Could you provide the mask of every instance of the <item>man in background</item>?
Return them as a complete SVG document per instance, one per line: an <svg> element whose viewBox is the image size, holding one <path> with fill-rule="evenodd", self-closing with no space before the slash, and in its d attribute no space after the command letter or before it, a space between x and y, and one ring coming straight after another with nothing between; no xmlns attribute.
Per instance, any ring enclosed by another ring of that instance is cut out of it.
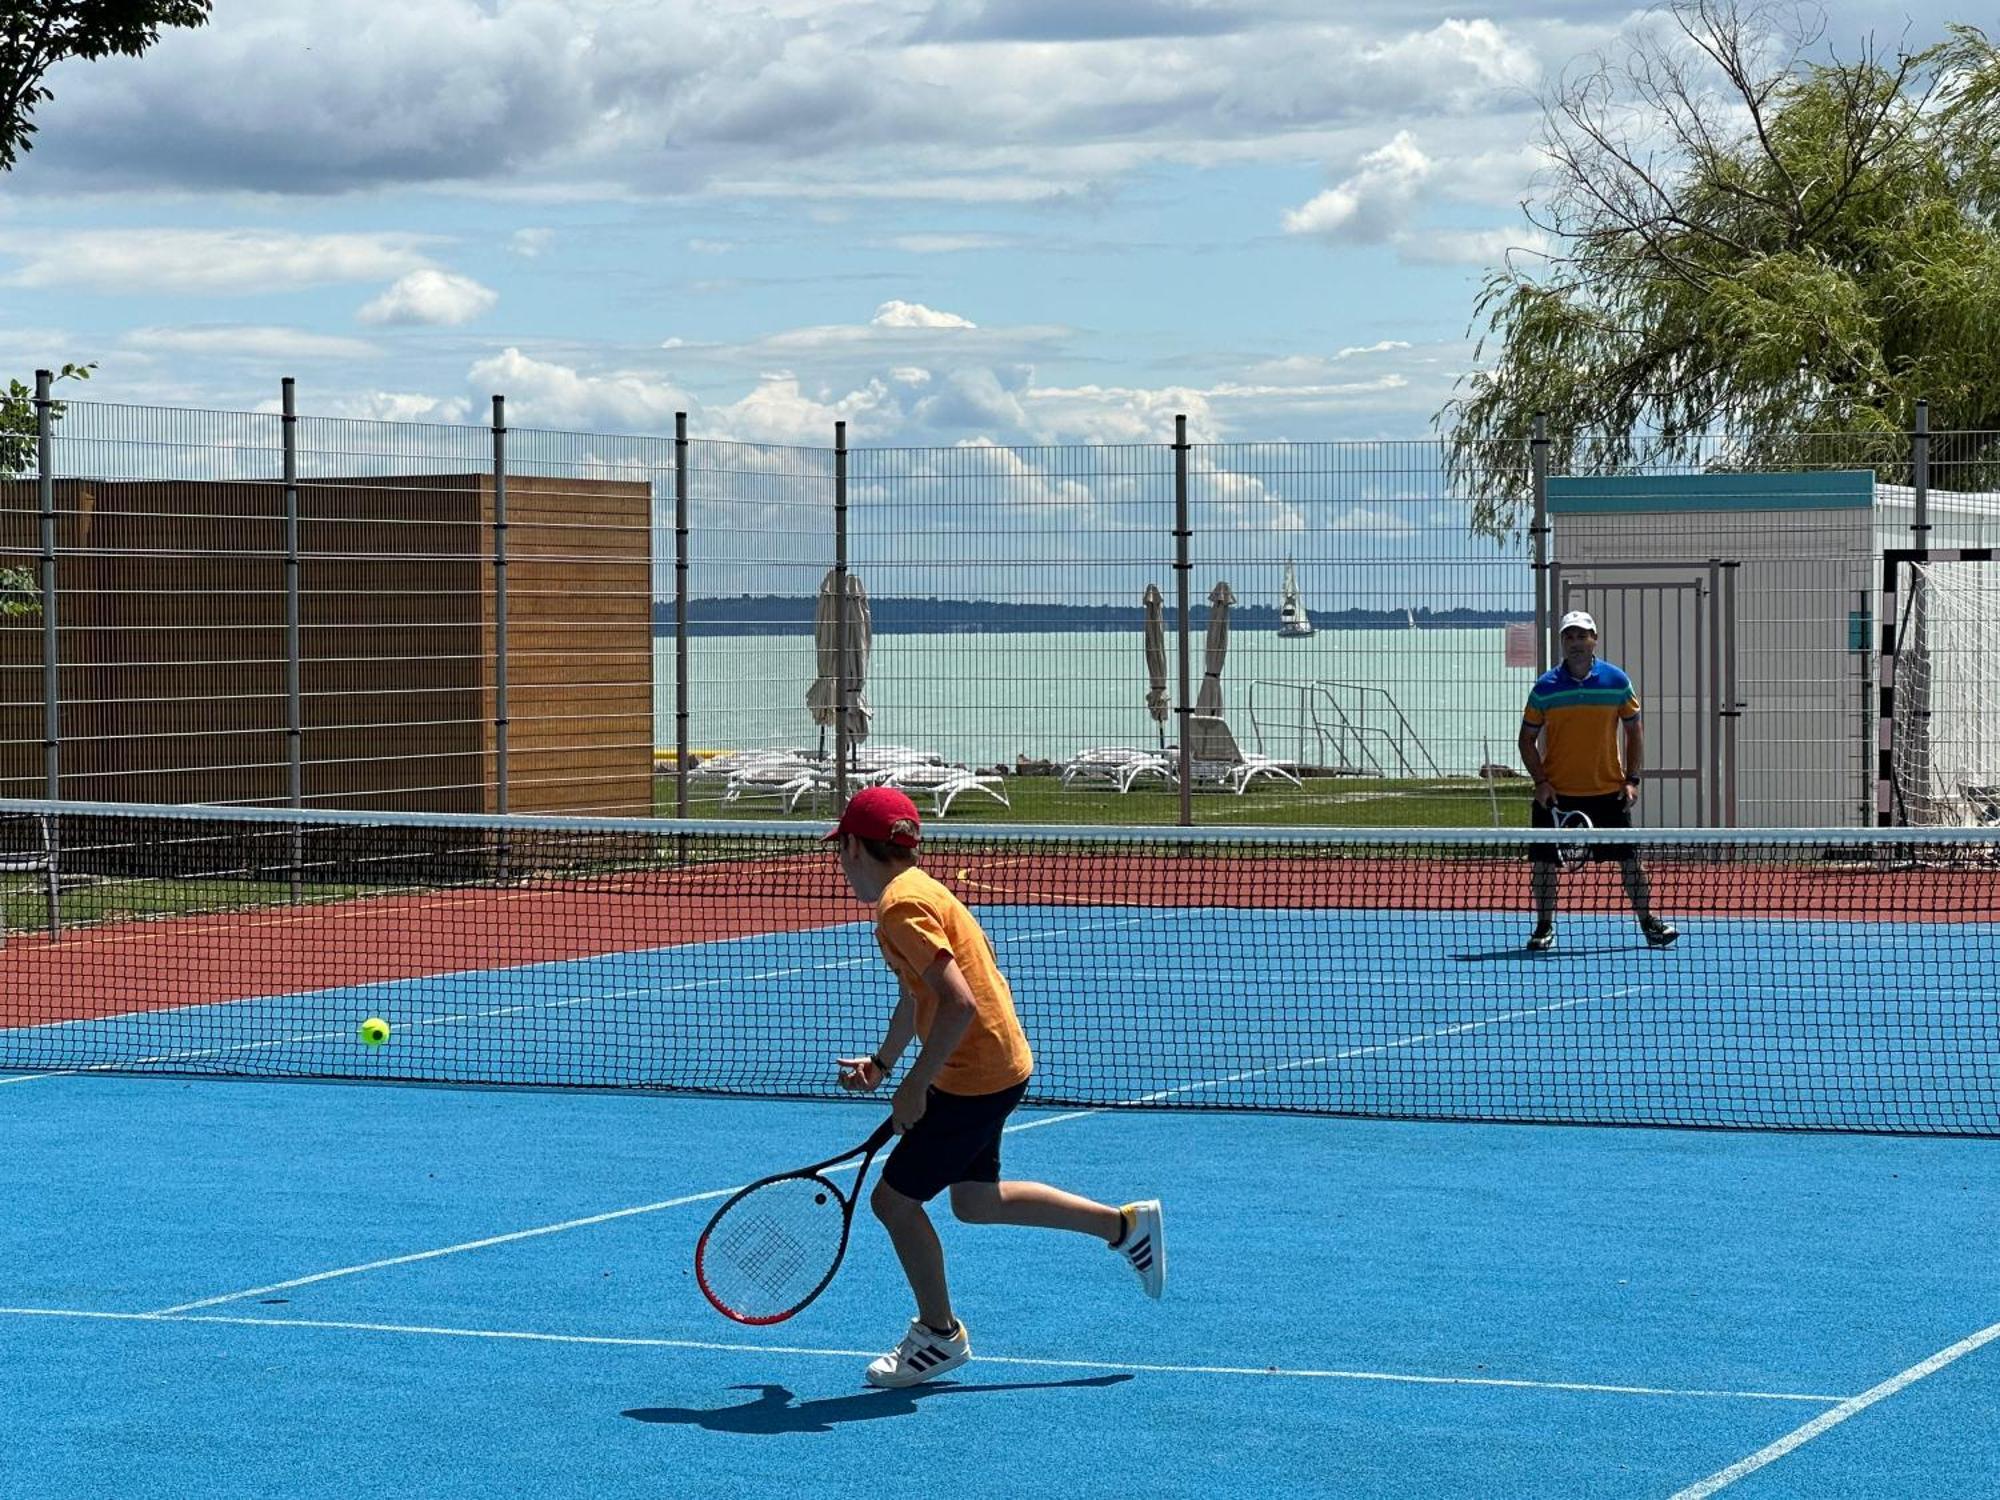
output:
<svg viewBox="0 0 2000 1500"><path fill-rule="evenodd" d="M1563 661L1535 681L1528 698L1518 742L1521 759L1535 786L1530 826L1553 829L1562 815L1581 813L1594 828L1630 828L1632 808L1640 793L1645 753L1640 705L1628 674L1596 656L1598 633L1593 616L1581 610L1566 613L1558 623ZM1619 862L1625 891L1647 943L1661 948L1676 941L1678 930L1651 913L1649 885L1633 845L1598 845L1591 848L1591 858ZM1539 844L1529 852L1536 920L1526 948L1545 952L1554 946L1559 873L1555 848Z"/></svg>

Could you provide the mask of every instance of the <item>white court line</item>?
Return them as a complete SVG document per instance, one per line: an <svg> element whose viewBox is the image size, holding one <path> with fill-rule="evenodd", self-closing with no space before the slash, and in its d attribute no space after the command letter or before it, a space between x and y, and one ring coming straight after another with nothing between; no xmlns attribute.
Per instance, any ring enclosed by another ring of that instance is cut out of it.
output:
<svg viewBox="0 0 2000 1500"><path fill-rule="evenodd" d="M1788 1454L1865 1409L1923 1379L2000 1336L2000 1322L1967 1337L1860 1394L1846 1400L1760 1450L1671 1496L1671 1500L1702 1500Z"/></svg>
<svg viewBox="0 0 2000 1500"><path fill-rule="evenodd" d="M728 1187L448 1246L321 1272L277 1283L176 1305L144 1316L168 1316L371 1271L504 1244L727 1196L741 1189ZM1597 997L1583 997L1529 1010L1510 1011L1478 1021L1347 1051L1324 1058L1295 1061L1145 1095L1102 1109L1075 1111L1007 1126L1004 1134L1105 1114L1110 1108L1143 1106L1180 1093L1246 1081L1254 1078L1446 1038L1502 1022L1588 1003ZM1629 989L1602 998L1618 998L1633 991Z"/></svg>
<svg viewBox="0 0 2000 1500"><path fill-rule="evenodd" d="M1328 1380L1682 1398L1728 1399L1833 1404L1848 1398L1821 1394L1639 1386L1481 1377L1423 1375L1380 1371L1102 1361L980 1354L978 1364L1160 1374ZM873 1357L879 1350L752 1344L630 1336L556 1334L539 1332L326 1320L204 1315L192 1316L37 1308L0 1307L0 1315L126 1322L162 1322L348 1331L490 1340L769 1355L777 1354L848 1359Z"/></svg>
<svg viewBox="0 0 2000 1500"><path fill-rule="evenodd" d="M1568 1009L1600 999L1621 999L1649 986L1632 986L1601 996L1580 997L1530 1009L1512 1011L1447 1028L1338 1052L1321 1058L1303 1059L1150 1093L1110 1106L1067 1112L1007 1127L1010 1133L1109 1113L1114 1109L1141 1107L1178 1095L1248 1081L1273 1074L1326 1065L1447 1038L1503 1022Z"/></svg>
<svg viewBox="0 0 2000 1500"><path fill-rule="evenodd" d="M727 1196L740 1189L732 1187L698 1193L644 1205L633 1206L568 1221L521 1230L464 1243L401 1255L295 1278L281 1282L181 1304L153 1312L130 1316L160 1318L183 1314L193 1310L295 1288L362 1273L520 1241Z"/></svg>

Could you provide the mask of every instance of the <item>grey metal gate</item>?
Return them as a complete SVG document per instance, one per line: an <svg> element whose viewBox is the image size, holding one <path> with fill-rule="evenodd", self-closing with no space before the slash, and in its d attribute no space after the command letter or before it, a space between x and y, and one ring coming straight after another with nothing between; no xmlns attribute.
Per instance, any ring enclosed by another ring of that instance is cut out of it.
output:
<svg viewBox="0 0 2000 1500"><path fill-rule="evenodd" d="M1630 674L1644 715L1645 788L1634 817L1641 826L1734 826L1737 820L1737 722L1743 709L1736 690L1735 561L1710 560L1698 563L1560 563L1552 565L1552 629L1562 613L1578 608L1591 612L1599 627L1600 654Z"/></svg>

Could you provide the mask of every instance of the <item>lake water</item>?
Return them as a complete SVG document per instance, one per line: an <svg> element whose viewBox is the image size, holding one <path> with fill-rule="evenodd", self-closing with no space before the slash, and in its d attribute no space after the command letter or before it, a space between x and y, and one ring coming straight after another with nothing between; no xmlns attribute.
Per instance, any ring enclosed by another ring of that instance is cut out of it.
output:
<svg viewBox="0 0 2000 1500"><path fill-rule="evenodd" d="M1270 632L1234 632L1222 678L1224 715L1243 748L1317 764L1339 763L1389 774L1471 774L1487 759L1513 764L1513 745L1533 671L1505 666L1503 628L1323 631L1304 639L1282 639ZM882 635L875 640L865 692L873 712L871 741L919 747L973 765L1013 764L1019 755L1059 761L1095 745L1158 745L1161 731L1143 707L1147 686L1141 633ZM819 733L803 706L815 668L812 640L802 636L709 636L690 641L690 746L696 749L818 745ZM655 744L674 745L674 645L670 638L655 642ZM1169 701L1177 694L1176 642L1168 640ZM1202 640L1194 639L1191 679L1200 686Z"/></svg>

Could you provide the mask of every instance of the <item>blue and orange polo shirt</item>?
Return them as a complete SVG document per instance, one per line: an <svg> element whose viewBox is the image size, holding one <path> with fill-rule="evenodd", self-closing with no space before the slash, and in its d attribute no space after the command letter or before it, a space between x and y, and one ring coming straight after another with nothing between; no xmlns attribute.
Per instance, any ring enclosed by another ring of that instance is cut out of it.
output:
<svg viewBox="0 0 2000 1500"><path fill-rule="evenodd" d="M1628 675L1614 664L1596 659L1589 674L1578 680L1562 663L1540 676L1532 687L1524 713L1523 726L1543 731L1542 758L1545 775L1560 794L1572 796L1604 795L1620 791L1624 775L1618 725L1640 716L1640 705Z"/></svg>

